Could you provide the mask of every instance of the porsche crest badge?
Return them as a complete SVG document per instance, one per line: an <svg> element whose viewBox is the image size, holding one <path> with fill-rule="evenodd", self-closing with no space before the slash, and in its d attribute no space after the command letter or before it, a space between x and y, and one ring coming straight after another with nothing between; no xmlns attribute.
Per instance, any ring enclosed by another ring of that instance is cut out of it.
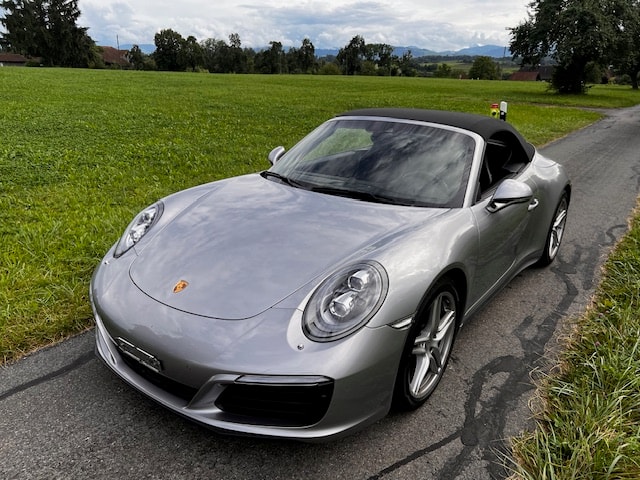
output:
<svg viewBox="0 0 640 480"><path fill-rule="evenodd" d="M185 289L189 284L188 282L184 280L180 280L174 285L173 289L173 293L179 293Z"/></svg>

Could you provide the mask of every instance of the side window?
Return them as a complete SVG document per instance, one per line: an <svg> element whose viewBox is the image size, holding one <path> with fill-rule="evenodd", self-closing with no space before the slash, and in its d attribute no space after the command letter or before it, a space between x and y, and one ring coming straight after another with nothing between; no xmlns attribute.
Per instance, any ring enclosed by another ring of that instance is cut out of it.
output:
<svg viewBox="0 0 640 480"><path fill-rule="evenodd" d="M487 143L485 149L482 168L480 174L479 197L492 188L503 179L515 175L527 164L528 160L525 153L517 140L512 135L507 132L499 132L502 133L491 138Z"/></svg>
<svg viewBox="0 0 640 480"><path fill-rule="evenodd" d="M480 193L482 194L489 190L501 180L512 173L503 167L509 162L513 151L507 145L500 142L491 141L486 145L482 168L480 174Z"/></svg>

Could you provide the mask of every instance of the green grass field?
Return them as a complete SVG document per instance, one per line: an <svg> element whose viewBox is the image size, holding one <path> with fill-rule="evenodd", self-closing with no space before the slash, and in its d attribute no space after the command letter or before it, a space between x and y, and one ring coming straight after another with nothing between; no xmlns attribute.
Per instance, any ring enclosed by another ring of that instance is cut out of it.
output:
<svg viewBox="0 0 640 480"><path fill-rule="evenodd" d="M488 114L491 102L509 101L509 119L531 142L539 146L597 120L601 116L592 108L614 108L640 104L640 94L625 87L595 85L586 96L564 97L549 93L543 83L465 81L411 78L319 76L247 76L87 70L0 68L0 128L2 132L0 155L0 360L11 361L23 354L92 326L87 290L93 269L136 212L160 197L200 183L268 168L267 153L278 144L289 148L310 129L335 114L353 108L389 106L446 109ZM608 429L597 446L612 445L598 462L603 469L623 466L637 476L592 476L588 467L583 475L548 474L546 468L559 462L552 454L563 455L563 442L574 442L568 433L558 434L551 428L559 423L569 426L574 419L562 417L549 427L545 411L540 416L540 428L530 437L515 440L522 478L640 478L640 471L628 459L630 454L638 454L639 419L623 417L625 428L616 438ZM638 343L624 364L637 383L623 383L609 404L613 410L629 395L637 403L623 403L638 412ZM610 290L637 301L638 278L634 277L635 292L616 287L625 277L626 258L610 266L615 283L605 283L604 306L596 315L609 315ZM637 304L624 303L633 323L626 327L638 337ZM564 413L576 407L558 407L548 392L541 393L551 407ZM624 250L635 260L640 256L636 243ZM581 385L588 412L590 382ZM594 455L588 442L583 439L584 456Z"/></svg>
<svg viewBox="0 0 640 480"><path fill-rule="evenodd" d="M267 168L266 153L279 144L289 147L314 126L337 113L353 108L376 106L405 106L460 110L488 114L490 103L503 99L510 102L509 120L539 145L597 119L597 113L559 106L567 101L546 92L543 84L368 77L248 76L85 70L2 68L0 72L1 129L0 158L0 230L2 237L0 260L0 359L8 360L92 325L87 293L92 270L135 213L158 198L175 191L212 180ZM581 100L592 106L619 106L631 103L629 90L610 87L596 90Z"/></svg>

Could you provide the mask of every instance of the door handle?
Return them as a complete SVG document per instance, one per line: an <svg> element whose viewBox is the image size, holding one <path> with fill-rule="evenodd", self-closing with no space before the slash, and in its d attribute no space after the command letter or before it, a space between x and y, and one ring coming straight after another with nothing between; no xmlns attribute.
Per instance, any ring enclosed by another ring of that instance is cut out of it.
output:
<svg viewBox="0 0 640 480"><path fill-rule="evenodd" d="M539 201L537 198L533 198L530 203L528 207L528 211L530 212L534 210L538 207L539 203Z"/></svg>

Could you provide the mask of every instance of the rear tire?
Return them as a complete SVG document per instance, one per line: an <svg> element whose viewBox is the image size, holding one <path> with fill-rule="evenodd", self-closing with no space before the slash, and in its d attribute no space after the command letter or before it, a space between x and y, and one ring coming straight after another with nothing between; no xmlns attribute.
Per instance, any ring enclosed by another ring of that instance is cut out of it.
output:
<svg viewBox="0 0 640 480"><path fill-rule="evenodd" d="M414 323L409 332L398 370L394 390L393 407L399 410L413 410L421 406L435 389L442 377L450 356L455 337L462 315L459 294L453 282L447 278L437 282L428 295L426 300L416 316Z"/></svg>
<svg viewBox="0 0 640 480"><path fill-rule="evenodd" d="M567 192L564 192L559 201L552 220L547 236L543 253L537 264L542 267L546 266L552 263L556 257L558 253L564 233L566 224L569 202L569 198Z"/></svg>

